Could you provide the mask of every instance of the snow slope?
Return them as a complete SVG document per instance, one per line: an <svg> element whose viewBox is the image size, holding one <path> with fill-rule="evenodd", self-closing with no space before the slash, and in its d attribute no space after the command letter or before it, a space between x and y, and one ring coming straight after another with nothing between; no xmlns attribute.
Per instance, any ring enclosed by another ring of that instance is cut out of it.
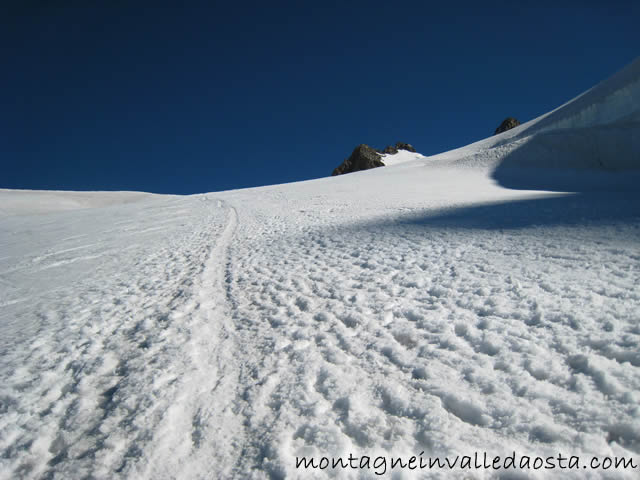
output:
<svg viewBox="0 0 640 480"><path fill-rule="evenodd" d="M139 192L81 192L47 191L13 190L0 189L0 218L6 216L38 214L43 213L99 207L134 202L151 196L151 194Z"/></svg>
<svg viewBox="0 0 640 480"><path fill-rule="evenodd" d="M391 159L388 167L312 181L184 197L114 194L38 193L1 191L0 246L0 478L239 478L549 478L637 478L640 469L583 469L592 457L631 457L640 466L640 198L636 186L640 60L622 72L554 112L501 135L438 156ZM417 469L385 468L316 470L296 468L296 457L422 457L474 454L581 457L580 468L569 470ZM572 137L595 131L603 164L594 163L592 153ZM620 138L632 141L622 162L616 149Z"/></svg>

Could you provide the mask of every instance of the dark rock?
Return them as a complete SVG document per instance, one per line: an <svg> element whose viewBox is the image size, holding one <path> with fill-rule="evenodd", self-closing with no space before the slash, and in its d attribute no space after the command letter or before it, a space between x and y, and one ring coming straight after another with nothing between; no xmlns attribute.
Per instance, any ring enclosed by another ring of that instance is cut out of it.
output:
<svg viewBox="0 0 640 480"><path fill-rule="evenodd" d="M416 152L415 148L411 145L406 143L401 142L397 142L394 147L390 145L381 150L376 150L380 153L387 154L396 154L400 150L406 150L412 152Z"/></svg>
<svg viewBox="0 0 640 480"><path fill-rule="evenodd" d="M388 146L384 148L381 153L386 154L394 154L398 153L398 149L394 146Z"/></svg>
<svg viewBox="0 0 640 480"><path fill-rule="evenodd" d="M417 153L416 152L415 148L411 145L407 143L399 142L397 142L395 146L396 152L396 154L398 150L405 150L410 152Z"/></svg>
<svg viewBox="0 0 640 480"><path fill-rule="evenodd" d="M511 117L507 117L494 132L494 135L496 135L504 132L520 125L520 122L515 118Z"/></svg>
<svg viewBox="0 0 640 480"><path fill-rule="evenodd" d="M355 148L351 155L340 165L333 170L332 176L364 170L384 166L384 164L381 159L381 155L373 148L365 144L361 144Z"/></svg>

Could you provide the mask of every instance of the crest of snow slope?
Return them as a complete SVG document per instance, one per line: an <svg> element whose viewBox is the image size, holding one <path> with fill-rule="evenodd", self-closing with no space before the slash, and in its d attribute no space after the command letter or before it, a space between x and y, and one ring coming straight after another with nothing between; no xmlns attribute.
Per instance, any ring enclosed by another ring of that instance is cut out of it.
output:
<svg viewBox="0 0 640 480"><path fill-rule="evenodd" d="M430 158L434 160L454 159L461 162L495 166L511 153L523 148L524 152L507 161L507 167L550 167L564 169L594 169L619 170L640 168L640 139L637 133L640 125L640 57L622 70L603 82L556 109L506 132Z"/></svg>
<svg viewBox="0 0 640 480"><path fill-rule="evenodd" d="M23 215L47 213L61 211L100 207L134 202L151 196L151 194L139 192L81 192L47 191L17 190L0 189L0 217L12 215Z"/></svg>
<svg viewBox="0 0 640 480"><path fill-rule="evenodd" d="M640 291L640 201L637 190L619 187L629 175L592 171L604 186L569 195L536 189L559 170L521 168L521 156L509 176L499 172L519 149L543 164L553 150L521 150L538 136L587 129L611 133L631 116L615 117L617 93L638 84L637 62L615 89L605 82L588 93L597 100L578 108L572 102L546 116L511 131L452 152L364 172L306 182L185 197L150 196L134 203L37 215L6 216L0 220L0 363L0 478L377 478L383 466L366 470L296 469L296 456L343 456L386 455L385 478L545 478L554 473L565 478L636 478L639 469L583 470L592 456L625 457L640 465ZM473 455L475 451L492 455L581 456L579 470L390 470L390 457ZM592 121L559 128L567 118L603 118L598 109L610 112L604 124ZM506 188L504 182L518 180L518 189Z"/></svg>

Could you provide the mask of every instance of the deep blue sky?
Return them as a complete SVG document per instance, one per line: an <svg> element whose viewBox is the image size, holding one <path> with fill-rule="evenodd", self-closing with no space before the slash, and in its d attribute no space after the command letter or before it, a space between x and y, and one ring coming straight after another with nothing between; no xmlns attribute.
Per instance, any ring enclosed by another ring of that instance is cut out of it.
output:
<svg viewBox="0 0 640 480"><path fill-rule="evenodd" d="M137 190L164 193L193 193L286 182L326 176L361 142L378 148L399 141L411 142L422 154L434 154L489 136L506 115L526 121L560 105L625 66L640 54L640 1L535 2L537 6L522 6L523 2L426 2L319 2L188 2L190 7L157 7L161 2L104 2L104 6L82 7L83 2L44 1L2 2L0 9L0 188L100 190Z"/></svg>

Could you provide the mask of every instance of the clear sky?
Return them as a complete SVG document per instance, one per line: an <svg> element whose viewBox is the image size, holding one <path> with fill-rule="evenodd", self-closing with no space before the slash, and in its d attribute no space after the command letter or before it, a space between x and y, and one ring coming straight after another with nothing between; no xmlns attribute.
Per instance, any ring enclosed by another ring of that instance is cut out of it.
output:
<svg viewBox="0 0 640 480"><path fill-rule="evenodd" d="M286 182L328 176L359 142L380 148L398 141L412 143L422 154L435 154L489 136L507 115L525 121L553 109L624 67L640 54L640 1L522 2L360 2L338 1L180 2L190 7L160 6L163 2L89 2L29 0L0 6L0 188L151 191L161 193L195 193Z"/></svg>

